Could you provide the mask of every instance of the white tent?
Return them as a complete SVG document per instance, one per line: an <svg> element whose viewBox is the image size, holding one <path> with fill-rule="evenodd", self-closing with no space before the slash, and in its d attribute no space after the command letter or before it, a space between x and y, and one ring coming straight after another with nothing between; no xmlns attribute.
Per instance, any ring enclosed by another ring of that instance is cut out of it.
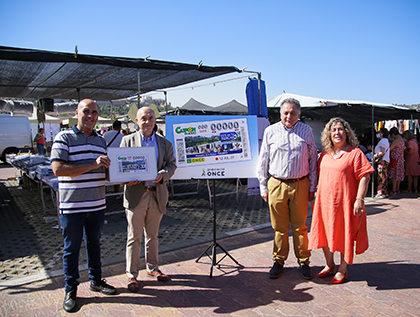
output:
<svg viewBox="0 0 420 317"><path fill-rule="evenodd" d="M282 101L287 98L293 98L298 100L301 105L301 116L303 120L310 119L323 122L327 122L333 117L341 117L349 122L353 129L356 129L358 133L364 133L371 130L374 122L389 120L410 119L416 119L420 118L420 113L407 107L372 102L352 100L339 100L316 98L286 93L284 93L267 101L268 108L271 122L279 120L280 105Z"/></svg>
<svg viewBox="0 0 420 317"><path fill-rule="evenodd" d="M266 105L269 107L280 107L281 102L285 99L289 98L293 98L299 100L301 107L322 107L327 106L350 105L348 106L355 105L371 105L369 106L392 108L403 110L407 110L407 108L405 107L388 104L369 102L365 101L351 100L338 100L318 98L304 96L288 93L284 93L268 100Z"/></svg>
<svg viewBox="0 0 420 317"><path fill-rule="evenodd" d="M60 124L61 120L60 118L53 117L49 115L45 114L45 123ZM38 123L37 113L36 110L35 110L32 115L29 119L30 123Z"/></svg>

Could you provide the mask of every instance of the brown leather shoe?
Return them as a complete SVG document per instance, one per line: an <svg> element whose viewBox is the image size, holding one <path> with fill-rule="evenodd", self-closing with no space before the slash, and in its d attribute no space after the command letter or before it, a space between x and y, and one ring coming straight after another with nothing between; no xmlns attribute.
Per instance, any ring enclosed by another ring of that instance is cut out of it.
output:
<svg viewBox="0 0 420 317"><path fill-rule="evenodd" d="M159 281L164 282L168 281L169 279L169 277L161 272L160 270L152 272L147 272L147 276L151 278L154 278Z"/></svg>
<svg viewBox="0 0 420 317"><path fill-rule="evenodd" d="M127 286L130 291L132 292L136 292L138 291L140 287L139 283L136 278L128 278Z"/></svg>

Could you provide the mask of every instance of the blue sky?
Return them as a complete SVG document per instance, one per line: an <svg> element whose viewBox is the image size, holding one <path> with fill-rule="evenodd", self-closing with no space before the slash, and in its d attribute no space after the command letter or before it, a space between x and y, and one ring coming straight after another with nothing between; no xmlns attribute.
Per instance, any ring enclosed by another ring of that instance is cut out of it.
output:
<svg viewBox="0 0 420 317"><path fill-rule="evenodd" d="M392 104L420 104L420 0L380 0L326 1L322 0L294 1L232 1L225 0L201 1L137 1L131 0L103 1L35 1L1 0L2 22L0 28L0 45L65 52L73 52L76 44L80 54L132 57L138 58L150 55L152 59L191 63L197 63L202 60L204 65L215 66L234 66L260 72L266 83L268 99L285 92L308 96L335 99L350 99ZM217 106L234 99L246 103L245 90L248 79L243 78L213 85L172 91L168 92L168 101L175 106L181 106L192 97L206 104ZM244 74L236 74L212 79L216 81L238 77ZM153 97L163 97L163 94L157 94Z"/></svg>

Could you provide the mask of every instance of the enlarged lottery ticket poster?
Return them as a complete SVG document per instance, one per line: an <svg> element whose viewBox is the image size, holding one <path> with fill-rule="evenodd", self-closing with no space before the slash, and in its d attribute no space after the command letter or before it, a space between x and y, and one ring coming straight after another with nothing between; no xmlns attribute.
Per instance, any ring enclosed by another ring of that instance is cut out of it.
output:
<svg viewBox="0 0 420 317"><path fill-rule="evenodd" d="M155 149L152 147L135 147L133 148L125 147L108 148L108 156L111 160L111 164L109 168L109 174L110 182L129 182L135 180L152 180L156 178L157 173L157 169Z"/></svg>
<svg viewBox="0 0 420 317"><path fill-rule="evenodd" d="M250 148L247 118L238 119L220 120L180 124L173 127L175 142L177 166L180 167L199 163L200 165L217 164L228 162L238 162L252 159Z"/></svg>
<svg viewBox="0 0 420 317"><path fill-rule="evenodd" d="M256 173L256 162L258 157L257 121L255 116L166 116L166 137L173 143L174 153L177 164L177 169L172 179L217 178L255 177Z"/></svg>

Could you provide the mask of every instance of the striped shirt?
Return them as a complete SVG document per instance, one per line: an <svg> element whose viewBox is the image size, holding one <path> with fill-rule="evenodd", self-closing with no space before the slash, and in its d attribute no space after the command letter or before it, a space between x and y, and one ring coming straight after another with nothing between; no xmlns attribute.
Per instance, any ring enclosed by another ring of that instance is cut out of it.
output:
<svg viewBox="0 0 420 317"><path fill-rule="evenodd" d="M66 214L82 212L91 212L106 209L105 192L105 167L102 166L96 169L80 175L72 177L68 176L59 176L59 200L61 213ZM55 137L52 148L51 155L51 161L60 161L73 164L82 164L91 163L98 157L102 155L106 155L106 143L105 139L94 131L89 136L80 131L75 125L72 128L61 132Z"/></svg>
<svg viewBox="0 0 420 317"><path fill-rule="evenodd" d="M294 179L303 177L308 175L310 182L310 191L315 193L317 184L317 152L313 134L312 128L299 121L289 129L279 122L266 128L261 147L258 162L258 177L260 184L260 190L262 194L268 192L267 183L270 176L282 179Z"/></svg>

